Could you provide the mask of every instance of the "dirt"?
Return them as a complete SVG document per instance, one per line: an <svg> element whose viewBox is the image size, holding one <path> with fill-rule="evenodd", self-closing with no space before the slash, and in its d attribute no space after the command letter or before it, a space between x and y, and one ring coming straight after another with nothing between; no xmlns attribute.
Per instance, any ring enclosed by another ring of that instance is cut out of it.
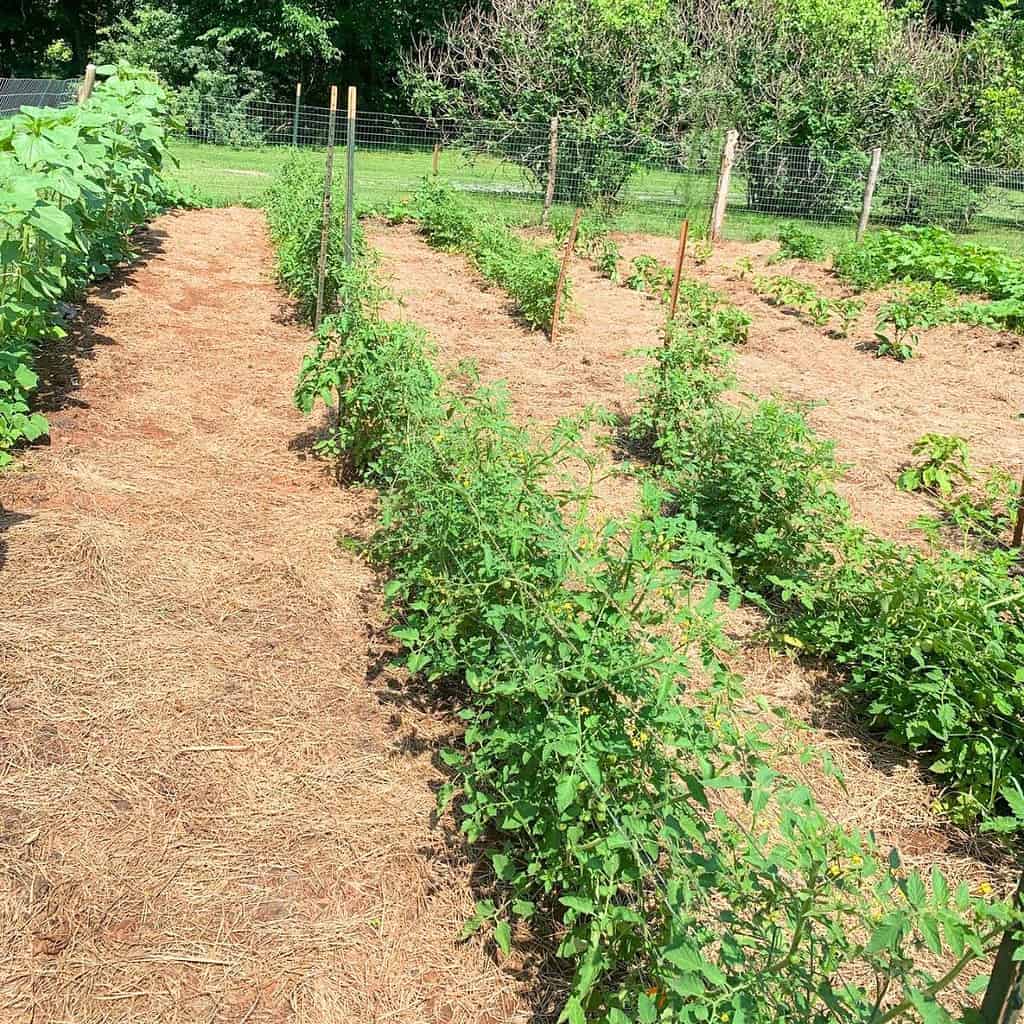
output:
<svg viewBox="0 0 1024 1024"><path fill-rule="evenodd" d="M982 327L945 325L923 332L916 356L902 363L872 354L874 314L888 290L866 295L866 308L849 338L838 338L761 299L753 289L750 272L741 277L735 266L742 257L750 258L754 274L785 274L813 284L821 293L837 297L852 294L822 265L787 260L769 265L778 244L722 242L703 266L688 261L686 275L712 285L753 319L748 343L739 350L736 367L741 388L763 398L773 395L812 405L808 420L819 434L836 442L837 457L850 468L838 488L851 505L855 517L885 536L906 541L921 538L909 525L917 516L936 512L927 498L898 490L894 484L900 472L912 459L911 444L928 432L962 436L969 443L972 461L977 468L1000 467L1017 477L1024 462L1024 433L1017 415L1024 411L1024 357L1019 336ZM624 257L651 254L668 263L675 262L673 240L635 235L621 238Z"/></svg>
<svg viewBox="0 0 1024 1024"><path fill-rule="evenodd" d="M310 334L293 322L272 281L272 260L260 212L235 208L162 216L140 240L142 254L128 270L92 292L78 314L69 344L47 361L53 444L26 452L0 482L0 1020L102 1022L501 1022L534 1020L547 995L518 955L504 970L484 941L457 941L475 899L472 858L433 821L436 749L453 730L445 710L414 705L387 674L376 581L364 563L338 546L338 533L366 536L376 517L372 493L340 487L307 453L314 428L289 406L292 382Z"/></svg>

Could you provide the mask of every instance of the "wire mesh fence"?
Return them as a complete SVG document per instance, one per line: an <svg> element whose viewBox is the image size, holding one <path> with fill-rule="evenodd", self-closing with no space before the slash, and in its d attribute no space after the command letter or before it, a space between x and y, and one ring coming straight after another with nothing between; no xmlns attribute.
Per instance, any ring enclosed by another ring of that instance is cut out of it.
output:
<svg viewBox="0 0 1024 1024"><path fill-rule="evenodd" d="M359 111L356 122L358 196L370 203L412 190L424 176L438 170L454 187L483 199L516 201L540 208L550 187L555 205L603 205L626 229L675 231L681 217L689 217L698 232L706 226L718 182L724 131L696 130L661 141L597 131L564 120L557 127L533 121L472 121ZM747 238L770 232L780 218L853 235L859 219L871 159L868 152L767 144L747 139L739 143L729 185L724 237ZM931 162L889 152L884 153L871 211L871 226L928 223L962 233L994 233L1010 244L1024 245L1024 172ZM256 101L227 102L203 99L186 106L184 136L191 141L238 148L295 147L317 150L326 146L329 112L325 107Z"/></svg>
<svg viewBox="0 0 1024 1024"><path fill-rule="evenodd" d="M16 114L23 106L48 107L61 107L71 105L75 100L79 80L4 78L0 77L0 117Z"/></svg>

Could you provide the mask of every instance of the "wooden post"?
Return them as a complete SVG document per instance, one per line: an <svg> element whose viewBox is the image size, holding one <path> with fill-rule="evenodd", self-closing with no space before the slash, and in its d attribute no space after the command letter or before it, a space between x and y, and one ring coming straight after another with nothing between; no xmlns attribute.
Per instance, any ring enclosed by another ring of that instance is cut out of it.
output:
<svg viewBox="0 0 1024 1024"><path fill-rule="evenodd" d="M355 86L349 86L348 91L347 126L347 144L346 185L344 231L344 257L346 264L351 264L353 256L353 217L355 166L355 139L357 91Z"/></svg>
<svg viewBox="0 0 1024 1024"><path fill-rule="evenodd" d="M719 174L712 211L711 222L709 228L709 241L714 242L720 240L727 204L731 173L735 157L735 151L738 139L738 133L734 128L726 132L722 155Z"/></svg>
<svg viewBox="0 0 1024 1024"><path fill-rule="evenodd" d="M1018 497L1018 506L1011 547L1020 547L1024 536L1024 479L1022 479L1021 485Z"/></svg>
<svg viewBox="0 0 1024 1024"><path fill-rule="evenodd" d="M675 319L681 275L688 235L688 219L684 219L681 226L678 251L671 293L670 320Z"/></svg>
<svg viewBox="0 0 1024 1024"><path fill-rule="evenodd" d="M1019 945L1011 930L1006 930L998 950L980 1011L980 1020L985 1024L1021 1024L1024 1020L1024 961L1013 959ZM1020 907L1024 898L1024 875L1022 877L1014 898L1015 906Z"/></svg>
<svg viewBox="0 0 1024 1024"><path fill-rule="evenodd" d="M432 161L432 174L436 177L439 172L439 161L441 148L440 141L434 143Z"/></svg>
<svg viewBox="0 0 1024 1024"><path fill-rule="evenodd" d="M552 342L556 340L562 296L570 259L574 250L578 229L583 209L577 206L564 250L553 303L552 318L549 337Z"/></svg>
<svg viewBox="0 0 1024 1024"><path fill-rule="evenodd" d="M548 177L541 222L543 226L547 225L551 207L554 199L558 149L558 116L553 116L550 125L549 160Z"/></svg>
<svg viewBox="0 0 1024 1024"><path fill-rule="evenodd" d="M856 241L861 241L868 225L873 197L879 173L882 148L876 147L871 150L871 159L862 202L862 206L856 234Z"/></svg>
<svg viewBox="0 0 1024 1024"><path fill-rule="evenodd" d="M298 129L301 98L301 82L297 82L296 87L293 119L292 134L292 145L294 149L298 144Z"/></svg>
<svg viewBox="0 0 1024 1024"><path fill-rule="evenodd" d="M96 65L90 62L86 67L84 77L78 91L77 101L79 105L84 104L89 98L95 85L96 75Z"/></svg>
<svg viewBox="0 0 1024 1024"><path fill-rule="evenodd" d="M334 154L335 125L337 106L337 86L331 86L324 190L322 212L322 224L318 268L316 305L314 321L314 327L319 328L323 313L326 267L332 212L333 162Z"/></svg>

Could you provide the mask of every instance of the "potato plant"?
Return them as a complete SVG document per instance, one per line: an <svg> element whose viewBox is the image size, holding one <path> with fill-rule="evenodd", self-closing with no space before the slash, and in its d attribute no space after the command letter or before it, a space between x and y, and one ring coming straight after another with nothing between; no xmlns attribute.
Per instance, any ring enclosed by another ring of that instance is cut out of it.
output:
<svg viewBox="0 0 1024 1024"><path fill-rule="evenodd" d="M926 878L879 851L869 837L835 827L815 805L809 791L769 766L770 742L737 708L741 684L717 656L722 633L713 608L716 590L693 591L695 580L730 579L728 561L718 539L675 511L666 491L652 482L643 488L641 507L630 519L593 526L588 510L594 462L582 440L588 417L563 422L541 440L512 423L501 388L453 391L434 370L430 342L414 324L384 320L370 263L363 257L343 286L342 314L327 319L303 368L297 399L304 410L320 399L338 408L334 449L357 475L381 488L383 520L366 553L391 576L384 593L413 684L458 693L465 732L457 745L441 755L452 776L439 794L440 808L456 803L461 832L489 849L491 892L481 899L465 931L486 930L505 954L512 948L514 921L558 918L559 953L572 967L572 983L560 1018L572 1024L627 1024L634 1021L770 1024L783 1020L871 1022L946 1018L940 1005L951 980L984 967L1001 932L1021 917L1008 903L952 886L938 870ZM949 959L954 969L937 976L918 963L924 948ZM694 683L692 659L699 658L706 683ZM671 330L693 335L680 321Z"/></svg>
<svg viewBox="0 0 1024 1024"><path fill-rule="evenodd" d="M166 92L150 78L127 69L101 68L102 78L86 105L63 109L23 107L20 113L0 120L0 467L10 462L12 446L43 436L49 428L44 416L32 410L31 396L39 381L33 366L39 346L65 335L59 300L80 290L91 280L109 273L113 264L129 255L133 228L175 200L159 173L166 155L165 142L169 116Z"/></svg>

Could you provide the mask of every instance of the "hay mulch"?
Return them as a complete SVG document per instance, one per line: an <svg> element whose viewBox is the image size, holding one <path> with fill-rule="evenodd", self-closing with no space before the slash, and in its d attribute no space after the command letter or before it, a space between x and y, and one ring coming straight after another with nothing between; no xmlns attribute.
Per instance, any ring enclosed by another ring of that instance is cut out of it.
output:
<svg viewBox="0 0 1024 1024"><path fill-rule="evenodd" d="M103 1022L486 1022L531 1021L549 993L522 981L481 941L456 941L475 899L472 858L433 823L436 748L452 730L444 712L410 704L384 671L377 582L360 559L338 548L337 533L367 536L376 517L372 493L341 488L308 456L311 428L289 405L291 386L309 331L291 323L272 281L272 258L260 212L232 208L166 215L140 236L141 258L86 299L67 344L51 353L47 370L52 447L32 449L0 483L0 1022Z"/></svg>

